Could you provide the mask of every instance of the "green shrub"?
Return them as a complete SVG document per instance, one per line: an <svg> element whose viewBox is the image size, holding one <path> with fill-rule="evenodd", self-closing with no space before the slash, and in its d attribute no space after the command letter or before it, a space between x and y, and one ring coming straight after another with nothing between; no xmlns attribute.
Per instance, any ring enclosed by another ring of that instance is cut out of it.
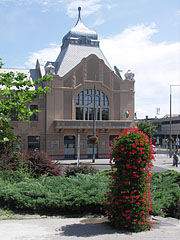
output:
<svg viewBox="0 0 180 240"><path fill-rule="evenodd" d="M153 200L152 209L152 214L157 215L174 217L180 219L180 173L179 173L175 171L164 171L166 172L158 173L154 173L152 179L151 184L152 190L151 188L152 202Z"/></svg>
<svg viewBox="0 0 180 240"><path fill-rule="evenodd" d="M11 184L4 184L4 181L0 180L0 201L1 207L5 207L9 209L20 210L27 210L33 212L43 212L43 214L48 212L52 212L61 213L59 212L71 213L75 212L77 213L90 212L97 213L103 205L104 199L105 201L104 195L108 187L108 179L105 177L94 175L87 175L81 174L74 177L65 178L59 177L50 177L44 176L37 179L27 179L23 182Z"/></svg>
<svg viewBox="0 0 180 240"><path fill-rule="evenodd" d="M64 175L67 177L72 176L76 176L78 174L95 174L98 170L89 164L87 163L81 163L78 168L78 166L69 166L65 168Z"/></svg>
<svg viewBox="0 0 180 240"><path fill-rule="evenodd" d="M29 178L31 177L29 173L22 168L23 169L19 168L18 170L0 170L0 179L1 179L7 182L14 183L20 182L26 180L24 179Z"/></svg>

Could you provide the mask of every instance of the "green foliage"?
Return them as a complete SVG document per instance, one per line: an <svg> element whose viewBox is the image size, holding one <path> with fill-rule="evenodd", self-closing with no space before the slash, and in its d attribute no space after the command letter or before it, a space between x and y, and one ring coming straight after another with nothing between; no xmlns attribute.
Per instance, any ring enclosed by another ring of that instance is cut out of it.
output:
<svg viewBox="0 0 180 240"><path fill-rule="evenodd" d="M149 212L151 208L150 194L149 181L151 179L151 175L150 170L152 166L152 159L154 159L151 143L148 137L137 129L133 129L129 130L127 129L121 134L116 138L111 147L110 158L112 163L113 160L115 165L112 165L112 171L115 166L116 170L112 172L111 177L112 182L110 186L110 192L107 193L107 200L105 203L105 207L107 211L108 218L113 226L119 229L125 229L131 231L137 232L146 230L150 229L151 225L149 217Z"/></svg>
<svg viewBox="0 0 180 240"><path fill-rule="evenodd" d="M168 216L174 217L180 219L180 173L179 173L175 171L165 171L167 172L158 173L154 173L151 183L152 189L151 189L153 205L152 210L153 215Z"/></svg>
<svg viewBox="0 0 180 240"><path fill-rule="evenodd" d="M30 102L39 97L45 94L49 91L49 88L43 86L44 83L53 79L49 76L46 76L35 81L34 82L25 75L26 74L20 73L16 74L12 72L6 73L0 73L0 131L0 145L1 153L3 148L6 153L6 146L13 141L17 139L12 132L12 128L9 124L9 121L14 118L16 118L20 121L28 121L30 116L38 110L31 111L28 106ZM0 58L0 69L2 66L2 62Z"/></svg>
<svg viewBox="0 0 180 240"><path fill-rule="evenodd" d="M89 164L85 163L81 163L79 167L75 166L71 167L73 166L69 166L65 168L64 175L67 177L72 176L76 176L78 174L95 174L97 171L94 167Z"/></svg>
<svg viewBox="0 0 180 240"><path fill-rule="evenodd" d="M38 179L27 179L22 182L16 183L8 183L0 179L0 201L1 207L17 210L26 210L34 212L43 212L43 214L50 212L54 212L58 213L63 212L67 214L75 212L77 213L90 212L99 212L103 204L104 200L104 195L108 187L108 179L104 177L96 175L83 175L81 174L75 177L64 178L60 177L50 177L44 176Z"/></svg>
<svg viewBox="0 0 180 240"><path fill-rule="evenodd" d="M112 175L112 169L105 169L107 170L102 170L96 173L99 175L107 177L110 177L111 173ZM114 169L113 169L114 172L116 170Z"/></svg>
<svg viewBox="0 0 180 240"><path fill-rule="evenodd" d="M6 181L10 183L15 183L23 181L26 179L31 177L29 173L24 169L22 168L17 169L19 170L0 170L0 179L3 179L1 180Z"/></svg>
<svg viewBox="0 0 180 240"><path fill-rule="evenodd" d="M104 170L93 175L84 175L80 174L75 177L53 177L43 176L38 179L29 178L29 176L25 171L5 170L0 172L0 207L13 210L22 211L37 212L45 214L50 213L56 213L58 214L63 213L67 214L75 213L79 214L85 212L99 213L103 203L107 199L103 196L107 190L111 180L108 176L112 173L112 170ZM151 198L153 202L151 214L156 215L174 217L180 219L180 173L173 171L167 171L162 173L154 173L150 182L152 188L151 191Z"/></svg>
<svg viewBox="0 0 180 240"><path fill-rule="evenodd" d="M146 120L142 121L141 121L137 123L137 127L138 127L140 131L144 132L148 137L154 141L154 135L155 135L157 131L156 129L156 125L152 124L154 123L149 122Z"/></svg>

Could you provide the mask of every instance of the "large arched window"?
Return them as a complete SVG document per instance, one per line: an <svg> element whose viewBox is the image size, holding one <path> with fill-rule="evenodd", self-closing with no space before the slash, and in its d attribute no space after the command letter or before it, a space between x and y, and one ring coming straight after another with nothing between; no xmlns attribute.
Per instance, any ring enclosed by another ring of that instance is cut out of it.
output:
<svg viewBox="0 0 180 240"><path fill-rule="evenodd" d="M75 99L76 105L76 120L93 120L94 118L94 94L95 94L96 108L96 120L109 120L109 102L108 98L102 91L98 90L95 91L95 93L94 93L94 89L86 89L85 91L81 91L76 97Z"/></svg>

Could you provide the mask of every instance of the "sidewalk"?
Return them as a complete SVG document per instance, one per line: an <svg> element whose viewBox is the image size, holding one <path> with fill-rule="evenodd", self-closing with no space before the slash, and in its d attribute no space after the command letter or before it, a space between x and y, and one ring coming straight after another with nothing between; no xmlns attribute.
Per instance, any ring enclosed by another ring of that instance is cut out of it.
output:
<svg viewBox="0 0 180 240"><path fill-rule="evenodd" d="M92 217L94 216L79 218L51 217L33 216L28 217L28 218L20 220L0 220L0 239L5 240L73 240L110 240L170 240L180 240L180 221L176 219L171 218L153 217L154 226L150 231L138 233L133 233L118 231L110 227L107 222L107 219L103 217ZM156 157L155 166L161 168L167 169L172 169L180 172L180 166L177 168L172 166L172 160L167 155L163 154L157 154ZM109 164L109 159L96 159L94 165L97 166L96 164ZM77 160L67 160L61 162L67 163L76 164ZM79 162L87 162L91 163L93 160L82 160Z"/></svg>
<svg viewBox="0 0 180 240"><path fill-rule="evenodd" d="M118 231L110 227L107 223L105 218L68 218L64 219L52 218L40 219L18 220L6 220L0 221L0 239L5 240L48 240L46 239L53 240L86 240L84 239L93 240L133 240L180 240L180 223L177 219L157 217L153 219L154 223L154 227L150 231L138 233L133 233Z"/></svg>
<svg viewBox="0 0 180 240"><path fill-rule="evenodd" d="M178 167L176 167L172 166L173 158L170 158L168 154L155 154L155 158L154 165L155 167L162 168L166 170L174 170L180 172L180 163ZM80 163L88 163L95 166L106 165L108 166L109 164L109 159L96 159L94 164L91 159L80 159ZM73 160L61 160L59 161L63 164L61 165L77 165L77 160L75 159Z"/></svg>

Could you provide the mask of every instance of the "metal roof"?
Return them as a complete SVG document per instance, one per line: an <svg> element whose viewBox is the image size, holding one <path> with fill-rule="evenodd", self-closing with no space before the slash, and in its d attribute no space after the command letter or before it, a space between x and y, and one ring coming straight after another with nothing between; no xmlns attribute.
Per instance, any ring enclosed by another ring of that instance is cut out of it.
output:
<svg viewBox="0 0 180 240"><path fill-rule="evenodd" d="M69 44L67 48L63 49L60 53L56 61L57 65L56 70L56 74L62 77L66 74L73 68L81 62L83 58L87 58L89 56L93 54L97 56L98 58L102 59L107 66L112 70L112 69L109 63L103 54L100 48L99 47L95 47L89 46L79 45Z"/></svg>

